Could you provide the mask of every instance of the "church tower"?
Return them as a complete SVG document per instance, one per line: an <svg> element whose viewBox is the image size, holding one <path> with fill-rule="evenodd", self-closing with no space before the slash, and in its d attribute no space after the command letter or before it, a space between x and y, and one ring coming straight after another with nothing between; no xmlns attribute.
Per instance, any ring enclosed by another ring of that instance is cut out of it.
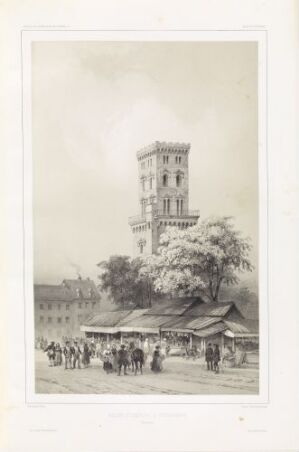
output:
<svg viewBox="0 0 299 452"><path fill-rule="evenodd" d="M179 143L159 142L157 141L152 144L144 148L137 152L140 213L138 216L129 218L129 224L131 227L133 235L133 257L151 254L156 252L159 245L159 238L167 226L175 226L179 228L185 228L196 224L199 217L199 211L189 211L189 191L188 168L188 157L190 149L190 144Z"/></svg>

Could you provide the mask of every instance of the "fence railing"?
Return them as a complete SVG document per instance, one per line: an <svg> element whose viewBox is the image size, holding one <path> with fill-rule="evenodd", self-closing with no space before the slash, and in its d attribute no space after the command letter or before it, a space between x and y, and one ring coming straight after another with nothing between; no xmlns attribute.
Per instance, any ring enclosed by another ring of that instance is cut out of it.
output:
<svg viewBox="0 0 299 452"><path fill-rule="evenodd" d="M168 213L163 210L158 210L154 212L154 216L161 217L165 217L176 218L181 217L185 218L190 217L199 217L200 215L200 211L198 210L184 210L181 212L175 212L171 211Z"/></svg>
<svg viewBox="0 0 299 452"><path fill-rule="evenodd" d="M188 218L192 217L192 218L201 216L200 215L200 211L198 210L184 210L181 212L175 212L171 211L168 213L162 210L157 210L153 211L153 217L166 218ZM133 225L143 223L146 221L145 215L137 215L135 216L129 217L129 225Z"/></svg>

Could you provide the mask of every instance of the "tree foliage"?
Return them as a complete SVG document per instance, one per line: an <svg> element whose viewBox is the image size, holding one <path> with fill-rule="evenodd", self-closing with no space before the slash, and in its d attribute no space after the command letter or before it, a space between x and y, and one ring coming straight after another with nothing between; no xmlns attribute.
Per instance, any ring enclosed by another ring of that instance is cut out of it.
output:
<svg viewBox="0 0 299 452"><path fill-rule="evenodd" d="M160 238L160 245L157 255L153 255L146 258L141 273L146 273L154 282L154 289L162 293L178 293L191 295L204 294L212 301L218 301L220 289L223 283L228 284L236 284L238 280L238 273L253 270L249 257L251 247L249 239L242 236L235 228L231 217L218 217L205 220L194 226L184 230L169 226Z"/></svg>
<svg viewBox="0 0 299 452"><path fill-rule="evenodd" d="M109 260L100 262L97 266L101 269L101 273L99 276L101 290L108 292L113 302L119 305L124 309L131 306L144 307L150 305L150 302L148 290L148 282L146 277L139 272L143 264L140 259L132 259L128 256L118 255L114 255L109 258Z"/></svg>

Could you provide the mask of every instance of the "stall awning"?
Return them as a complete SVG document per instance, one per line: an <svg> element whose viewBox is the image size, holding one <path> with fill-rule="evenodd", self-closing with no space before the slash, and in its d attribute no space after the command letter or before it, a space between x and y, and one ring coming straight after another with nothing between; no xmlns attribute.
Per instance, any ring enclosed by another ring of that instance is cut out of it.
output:
<svg viewBox="0 0 299 452"><path fill-rule="evenodd" d="M227 326L222 322L219 322L207 328L206 328L199 330L194 331L193 335L204 338L211 336L213 336L226 330L227 330Z"/></svg>
<svg viewBox="0 0 299 452"><path fill-rule="evenodd" d="M131 319L124 319L120 327L120 331L127 332L132 332L149 333L158 334L162 326L172 318L172 316L160 315L162 316L155 315L151 315L145 314L147 315L142 315L137 318Z"/></svg>
<svg viewBox="0 0 299 452"><path fill-rule="evenodd" d="M180 332L192 332L197 329L201 329L202 328L207 327L215 323L219 322L219 319L211 317L204 317L198 318L183 316L176 316L171 318L172 319L162 326L161 331Z"/></svg>
<svg viewBox="0 0 299 452"><path fill-rule="evenodd" d="M95 326L91 326L83 325L80 327L80 331L85 332L96 333L115 334L119 332L119 329L117 328L109 327Z"/></svg>
<svg viewBox="0 0 299 452"><path fill-rule="evenodd" d="M258 325L258 321L241 319L243 320L236 322L237 321L232 321L224 320L223 323L227 326L228 330L232 333L234 337L255 337L259 335L258 331L259 329Z"/></svg>
<svg viewBox="0 0 299 452"><path fill-rule="evenodd" d="M177 298L173 298L163 301L163 303L159 303L150 308L147 314L148 315L182 315L188 311L191 307L199 305L204 303L200 298L196 297L179 297Z"/></svg>

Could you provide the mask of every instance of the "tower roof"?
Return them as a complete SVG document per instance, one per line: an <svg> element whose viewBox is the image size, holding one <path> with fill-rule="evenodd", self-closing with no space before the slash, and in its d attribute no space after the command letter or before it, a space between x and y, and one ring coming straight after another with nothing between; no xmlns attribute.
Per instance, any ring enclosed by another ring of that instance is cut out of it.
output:
<svg viewBox="0 0 299 452"><path fill-rule="evenodd" d="M137 159L140 160L144 158L146 158L154 154L166 152L168 153L172 153L177 154L177 153L184 154L188 154L190 149L190 143L170 142L164 142L156 141L141 149L137 152Z"/></svg>

